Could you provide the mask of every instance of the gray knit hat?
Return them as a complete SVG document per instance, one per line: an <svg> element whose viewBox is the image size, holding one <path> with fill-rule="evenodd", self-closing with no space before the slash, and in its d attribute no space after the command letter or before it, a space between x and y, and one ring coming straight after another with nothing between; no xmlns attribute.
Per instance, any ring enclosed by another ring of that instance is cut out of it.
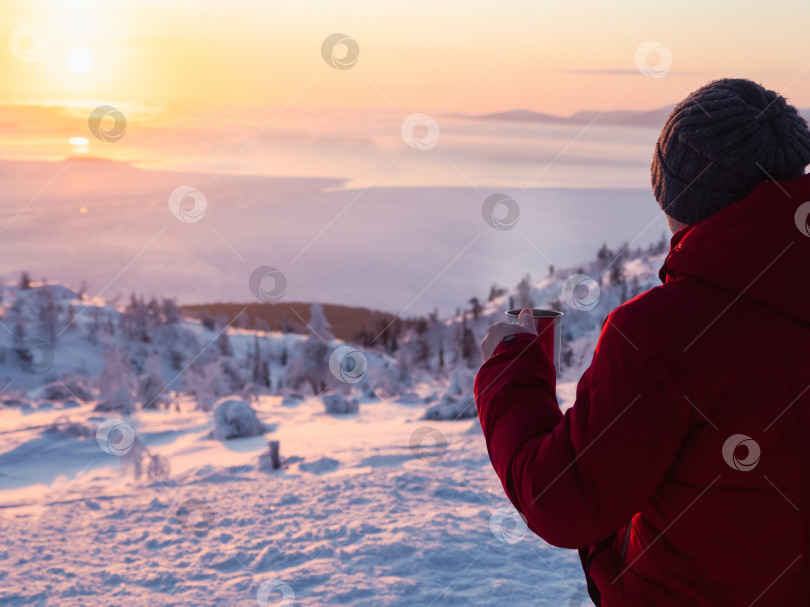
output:
<svg viewBox="0 0 810 607"><path fill-rule="evenodd" d="M747 196L759 182L768 179L791 179L801 176L810 161L810 130L806 121L782 96L748 79L721 79L710 82L692 93L676 106L670 114L657 142L651 169L651 180L655 198L666 214L685 224L695 223Z"/></svg>

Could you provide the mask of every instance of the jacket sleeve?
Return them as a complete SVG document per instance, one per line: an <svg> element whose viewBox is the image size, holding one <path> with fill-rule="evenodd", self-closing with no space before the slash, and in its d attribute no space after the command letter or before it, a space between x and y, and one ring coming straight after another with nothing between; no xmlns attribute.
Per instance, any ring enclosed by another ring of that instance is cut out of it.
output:
<svg viewBox="0 0 810 607"><path fill-rule="evenodd" d="M633 308L625 305L615 309L605 321L590 365L578 382L575 404L563 415L558 408L554 365L531 334L520 334L511 342L501 342L477 374L473 391L490 459L513 506L526 517L529 528L552 545L578 549L598 542L612 535L649 501L681 447L691 419L691 405L686 398L685 375L679 353L657 326L648 321Z"/></svg>

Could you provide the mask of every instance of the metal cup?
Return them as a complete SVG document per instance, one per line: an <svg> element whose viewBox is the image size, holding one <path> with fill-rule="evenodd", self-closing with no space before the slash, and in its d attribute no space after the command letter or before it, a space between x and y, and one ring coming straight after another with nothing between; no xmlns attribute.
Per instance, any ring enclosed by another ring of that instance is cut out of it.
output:
<svg viewBox="0 0 810 607"><path fill-rule="evenodd" d="M532 309L533 316L538 336L538 340L543 350L552 360L557 374L560 374L561 334L561 326L563 313L555 310L543 309ZM513 324L518 324L518 319L521 309L506 311L507 321Z"/></svg>

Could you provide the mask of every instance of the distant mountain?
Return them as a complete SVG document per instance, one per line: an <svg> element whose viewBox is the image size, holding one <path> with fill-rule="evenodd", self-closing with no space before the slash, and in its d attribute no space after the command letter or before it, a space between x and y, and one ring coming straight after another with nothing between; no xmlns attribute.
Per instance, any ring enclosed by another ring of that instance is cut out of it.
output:
<svg viewBox="0 0 810 607"><path fill-rule="evenodd" d="M588 124L593 122L603 125L661 128L674 105L670 105L650 111L618 110L601 112L589 110L580 111L565 117L523 109L518 109L501 112L475 116L474 119L485 120L518 122L552 124Z"/></svg>
<svg viewBox="0 0 810 607"><path fill-rule="evenodd" d="M577 112L569 116L560 116L524 109L517 109L475 116L471 118L481 120L519 122L547 124L588 124L593 123L602 125L639 127L661 129L675 104L647 111L631 110L615 110L602 112L591 110L585 110ZM810 108L798 109L801 115L810 123Z"/></svg>

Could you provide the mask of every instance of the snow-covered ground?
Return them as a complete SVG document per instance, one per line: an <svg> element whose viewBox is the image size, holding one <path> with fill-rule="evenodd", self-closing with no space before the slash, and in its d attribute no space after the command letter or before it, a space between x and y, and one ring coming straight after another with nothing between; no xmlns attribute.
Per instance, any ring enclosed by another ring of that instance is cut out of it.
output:
<svg viewBox="0 0 810 607"><path fill-rule="evenodd" d="M206 438L211 424L205 413L141 412L135 429L152 451L170 458L172 479L138 485L121 475L117 458L102 451L94 436L84 439L49 435L40 428L63 414L75 419L97 420L88 406L23 413L4 408L1 418L4 443L18 445L0 456L5 483L21 487L3 491L2 530L2 605L293 605L277 590L266 603L257 602L257 592L278 580L290 586L297 605L533 605L578 605L584 586L579 562L574 551L560 550L515 527L514 513L491 467L476 420L440 423L420 421L425 407L364 400L359 415L338 418L324 414L322 404L313 398L294 407L281 406L281 397L265 397L256 406L261 420L277 429L263 437L236 439L223 443ZM282 458L295 459L279 471L259 471L258 458L268 439L280 440Z"/></svg>
<svg viewBox="0 0 810 607"><path fill-rule="evenodd" d="M655 284L663 252L639 251L612 264L606 256L579 269L591 280L584 293L572 286L570 268L496 296L478 309L432 323L429 333L405 332L396 352L365 351L367 370L361 381L340 386L312 353L336 351L325 321L314 308L310 336L207 328L196 321L174 318L172 305L134 301L121 308L58 285L6 286L0 295L0 510L0 605L353 605L586 605L588 601L577 552L554 548L529 532L509 503L490 464L478 421L469 417L445 421L425 417L429 406L469 402L476 362L463 359L467 332L477 345L490 323L503 318L503 310L529 296L535 306L558 306L564 310L564 363L556 388L562 409L573 405L577 381L589 363L603 318L618 303ZM213 400L235 390L254 410L265 431L257 436L215 440ZM325 412L324 393L316 394L301 377L323 378L330 392L358 402L358 412L340 415ZM21 338L40 340L52 360L21 359ZM268 467L268 441L278 441L282 468ZM263 389L253 389L262 376L261 363L267 363L271 380ZM611 264L624 270L621 281L611 280ZM151 400L162 403L159 408L144 407ZM315 334L328 338L321 348Z"/></svg>

